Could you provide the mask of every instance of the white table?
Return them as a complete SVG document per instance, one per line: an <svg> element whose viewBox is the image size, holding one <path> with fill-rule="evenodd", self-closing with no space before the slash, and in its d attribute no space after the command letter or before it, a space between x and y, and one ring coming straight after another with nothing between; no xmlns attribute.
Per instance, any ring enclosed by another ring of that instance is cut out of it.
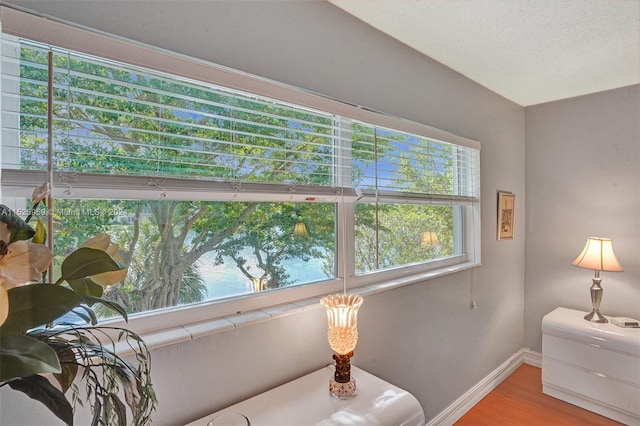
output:
<svg viewBox="0 0 640 426"><path fill-rule="evenodd" d="M542 319L542 380L544 393L613 419L628 425L640 425L640 328L624 328L608 323L597 323L586 321L583 317L587 313L565 308L557 308Z"/></svg>
<svg viewBox="0 0 640 426"><path fill-rule="evenodd" d="M192 422L188 426L205 426L215 416L227 413L240 413L249 419L251 426L272 426L341 425L362 426L388 425L421 426L425 424L425 418L423 410L416 398L408 392L362 370L352 366L352 377L357 381L357 395L349 400L339 400L329 394L329 381L334 371L334 366L328 366L295 380Z"/></svg>

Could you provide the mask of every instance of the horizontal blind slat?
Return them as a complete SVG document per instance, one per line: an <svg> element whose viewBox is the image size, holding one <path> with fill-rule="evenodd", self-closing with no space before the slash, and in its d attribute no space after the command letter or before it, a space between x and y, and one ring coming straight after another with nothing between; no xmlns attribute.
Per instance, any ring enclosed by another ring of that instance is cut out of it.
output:
<svg viewBox="0 0 640 426"><path fill-rule="evenodd" d="M354 167L359 168L361 172L355 175L354 186L364 190L384 191L409 192L450 196L472 196L477 198L479 194L473 182L474 174L470 172L477 160L472 154L470 148L461 147L390 129L386 129L362 122L354 122L352 131L354 141L353 156Z"/></svg>
<svg viewBox="0 0 640 426"><path fill-rule="evenodd" d="M303 182L329 186L333 184L337 161L337 152L334 147L334 118L330 115L234 91L168 77L159 73L54 49L56 53L55 83L54 90L58 98L54 103L55 119L55 167L68 171L84 171L89 168L94 172L112 173L136 172L167 177L187 177L192 175L213 180L229 178L270 182ZM49 48L24 42L22 57L30 60L6 59L20 70L21 78L11 77L12 69L2 77L20 84L21 93L14 98L21 100L20 122L30 119L28 127L20 126L24 139L17 150L24 166L37 167L45 146L27 139L44 133L32 132L38 119L44 126L46 103L34 93L46 93L45 64L40 63ZM25 110L29 101L34 102L30 111Z"/></svg>
<svg viewBox="0 0 640 426"><path fill-rule="evenodd" d="M198 82L54 47L56 59L54 91L58 97L54 104L56 132L54 136L56 167L68 171L91 171L99 173L137 173L162 177L178 177L216 180L223 179L272 182L299 182L329 185L350 176L353 185L364 190L414 192L442 196L478 196L475 150L405 132L348 119L352 129L344 132L338 131L336 116L206 83ZM19 110L20 129L25 141L19 148L8 147L19 152L25 167L37 168L44 146L39 140L45 135L44 122L46 80L42 75L47 66L42 61L51 47L23 41L23 61L6 54L2 61L12 65L2 79L21 86L20 95L5 91L6 99L15 99L11 108L3 108L3 116L15 120Z"/></svg>

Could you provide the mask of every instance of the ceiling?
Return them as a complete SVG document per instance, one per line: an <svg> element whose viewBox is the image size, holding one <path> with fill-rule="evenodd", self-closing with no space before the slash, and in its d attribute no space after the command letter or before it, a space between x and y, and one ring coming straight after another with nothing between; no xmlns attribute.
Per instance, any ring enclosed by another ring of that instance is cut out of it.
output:
<svg viewBox="0 0 640 426"><path fill-rule="evenodd" d="M333 4L390 36L466 76L493 91L523 106L538 104L640 83L640 0L328 0Z"/></svg>

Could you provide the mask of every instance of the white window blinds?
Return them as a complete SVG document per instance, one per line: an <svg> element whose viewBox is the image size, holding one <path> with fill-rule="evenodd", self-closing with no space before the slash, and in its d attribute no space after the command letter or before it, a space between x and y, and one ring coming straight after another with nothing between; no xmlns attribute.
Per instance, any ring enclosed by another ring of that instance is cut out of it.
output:
<svg viewBox="0 0 640 426"><path fill-rule="evenodd" d="M435 140L396 130L383 128L355 121L352 127L353 150L352 159L353 164L352 183L365 197L398 202L403 200L409 202L413 200L421 202L432 200L441 203L447 201L458 203L471 202L479 198L479 150Z"/></svg>
<svg viewBox="0 0 640 426"><path fill-rule="evenodd" d="M53 167L56 172L194 179L241 183L260 183L332 187L336 185L335 177L343 174L335 169L346 162L337 160L334 139L335 121L332 115L211 85L180 79L144 69L25 41L13 45L5 39L3 51L16 53L13 57L4 54L2 68L3 88L13 88L13 93L4 89L4 95L14 99L3 111L5 127L5 137L15 142L5 147L14 163L3 166L25 170L41 170L47 163L47 112L48 60L52 59L53 103Z"/></svg>
<svg viewBox="0 0 640 426"><path fill-rule="evenodd" d="M54 170L59 183L77 188L113 188L114 195L158 188L170 194L190 192L184 199L212 199L210 193L257 194L288 194L302 200L312 196L350 195L357 187L365 199L375 193L376 199L421 200L465 202L479 197L479 143L438 129L353 106L242 73L121 40L107 43L104 35L79 29L2 7L3 31L13 35L3 35L2 60L3 126L3 186L7 188L37 184L42 181L37 171L45 167L47 138L52 137ZM53 51L53 132L46 132L47 58ZM125 62L107 60L102 57L122 57ZM127 195L136 198L148 197L137 193ZM37 41L21 40L26 34ZM72 45L78 50L70 50L65 45Z"/></svg>

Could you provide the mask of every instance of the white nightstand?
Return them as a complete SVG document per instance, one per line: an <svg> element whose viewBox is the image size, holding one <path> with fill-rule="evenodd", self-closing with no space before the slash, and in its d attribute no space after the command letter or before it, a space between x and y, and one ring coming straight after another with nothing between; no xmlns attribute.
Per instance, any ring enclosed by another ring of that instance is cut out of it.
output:
<svg viewBox="0 0 640 426"><path fill-rule="evenodd" d="M565 308L557 308L542 319L542 380L544 393L629 425L640 425L640 328L624 328L608 323L592 323L582 318L587 313Z"/></svg>
<svg viewBox="0 0 640 426"><path fill-rule="evenodd" d="M328 426L343 425L390 425L421 426L425 424L424 412L418 401L412 394L362 370L352 366L352 375L357 381L357 395L351 400L339 400L329 394L329 380L334 372L334 366L328 366L295 380L190 423L186 426L206 426L211 418L226 413L240 413L249 419L251 426L320 425Z"/></svg>

